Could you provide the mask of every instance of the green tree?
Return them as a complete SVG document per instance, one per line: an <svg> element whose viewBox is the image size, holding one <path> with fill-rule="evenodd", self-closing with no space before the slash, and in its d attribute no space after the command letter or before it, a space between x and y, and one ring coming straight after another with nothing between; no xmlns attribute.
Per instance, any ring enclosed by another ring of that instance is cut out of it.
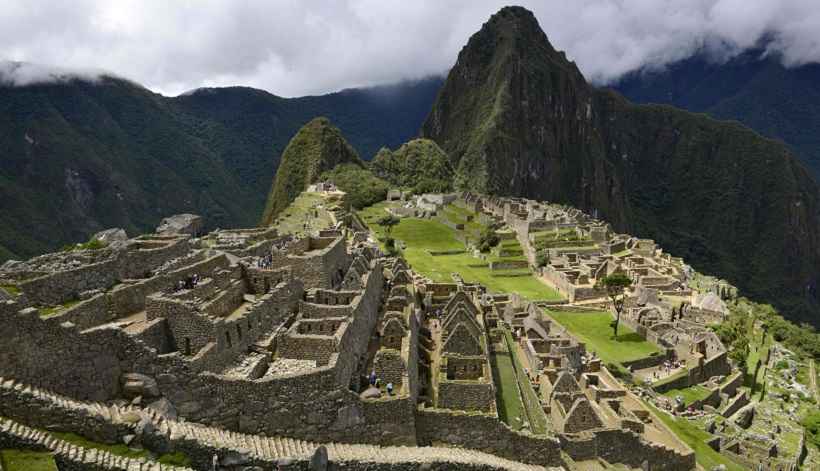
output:
<svg viewBox="0 0 820 471"><path fill-rule="evenodd" d="M536 263L537 267L544 267L548 265L550 261L550 259L549 254L547 250L542 250L537 253L536 258Z"/></svg>
<svg viewBox="0 0 820 471"><path fill-rule="evenodd" d="M478 243L478 247L480 252L485 253L490 251L493 247L497 246L500 242L500 238L495 231L491 227L487 227L481 232Z"/></svg>
<svg viewBox="0 0 820 471"><path fill-rule="evenodd" d="M384 228L389 238L391 234L393 226L397 225L401 222L398 218L391 214L383 217L378 220L377 224Z"/></svg>
<svg viewBox="0 0 820 471"><path fill-rule="evenodd" d="M612 324L614 332L614 336L617 341L619 323L624 303L624 291L631 286L632 281L628 276L623 273L618 272L604 277L596 282L596 288L600 289L605 291L612 302L616 313L616 318Z"/></svg>

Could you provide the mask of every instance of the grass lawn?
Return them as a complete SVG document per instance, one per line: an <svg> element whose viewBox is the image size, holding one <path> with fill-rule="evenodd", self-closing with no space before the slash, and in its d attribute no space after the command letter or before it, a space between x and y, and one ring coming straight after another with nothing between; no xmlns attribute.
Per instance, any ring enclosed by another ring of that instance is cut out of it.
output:
<svg viewBox="0 0 820 471"><path fill-rule="evenodd" d="M57 471L57 467L51 454L47 452L36 452L24 450L2 450L0 453L0 467L5 471Z"/></svg>
<svg viewBox="0 0 820 471"><path fill-rule="evenodd" d="M526 376L522 365L518 357L518 352L514 341L510 332L505 329L504 333L508 348L516 370L520 391L529 400L523 403L529 419L531 432L535 434L546 434L549 427L546 415L540 405L540 401L528 378ZM534 410L527 405L527 404L537 405L538 409Z"/></svg>
<svg viewBox="0 0 820 471"><path fill-rule="evenodd" d="M702 400L708 396L710 391L706 388L700 385L694 385L690 387L682 389L674 389L664 392L663 395L671 398L675 398L678 396L682 396L685 405L688 405L698 400Z"/></svg>
<svg viewBox="0 0 820 471"><path fill-rule="evenodd" d="M707 440L711 438L710 434L700 428L696 423L692 423L683 418L675 418L664 412L660 411L650 404L646 402L643 403L656 414L665 425L671 429L682 441L695 451L697 463L702 466L704 470L710 470L721 464L725 465L728 471L744 471L743 467L727 458L707 445Z"/></svg>
<svg viewBox="0 0 820 471"><path fill-rule="evenodd" d="M431 256L429 251L465 250L463 243L456 238L453 229L436 220L412 218L403 218L400 223L392 228L391 237L404 244L403 255L413 270L438 282L453 282L452 273L458 273L467 282L477 282L483 284L490 292L505 293L516 293L527 299L534 300L558 300L563 299L559 293L532 276L505 277L496 275L506 273L517 273L521 270L492 272L487 266L488 262L465 253L461 254ZM358 213L380 239L386 236L386 231L375 223L386 214L385 209L389 203L380 203L363 210Z"/></svg>
<svg viewBox="0 0 820 471"><path fill-rule="evenodd" d="M520 430L526 420L526 413L516 385L516 379L511 358L509 354L503 353L491 353L491 361L496 389L496 399L499 417L514 430Z"/></svg>
<svg viewBox="0 0 820 471"><path fill-rule="evenodd" d="M660 353L659 349L623 324L619 325L619 334L617 340L613 338L612 329L610 325L612 318L609 313L602 311L578 312L548 311L549 315L581 341L586 343L587 350L595 351L605 363L621 363L646 357L654 353Z"/></svg>

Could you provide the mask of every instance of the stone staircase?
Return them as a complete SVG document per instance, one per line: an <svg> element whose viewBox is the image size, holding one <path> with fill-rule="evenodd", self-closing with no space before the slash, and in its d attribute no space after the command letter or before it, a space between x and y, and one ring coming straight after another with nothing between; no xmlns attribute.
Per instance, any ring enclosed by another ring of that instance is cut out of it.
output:
<svg viewBox="0 0 820 471"><path fill-rule="evenodd" d="M108 470L139 471L193 471L187 468L161 464L144 458L138 459L118 456L102 450L82 447L57 438L46 432L28 427L8 419L0 419L0 444L4 447L11 447L49 451L53 454L59 469Z"/></svg>
<svg viewBox="0 0 820 471"><path fill-rule="evenodd" d="M253 461L274 464L285 459L304 462L309 461L318 447L324 445L332 462L385 464L424 463L446 463L455 467L468 467L500 469L514 471L531 471L548 469L541 466L524 464L479 451L446 447L381 446L364 444L316 443L280 436L273 437L245 434L198 424L167 419L151 408L143 409L132 405L122 406L73 400L41 389L0 377L0 404L7 404L9 414L12 410L16 417L45 417L48 423L76 423L73 432L83 435L89 429L108 429L112 434L136 433L140 422L152 422L157 434L175 451L195 451L199 455L212 456L232 453L246 455ZM44 448L78 459L99 459L115 467L98 469L150 470L181 469L168 466L160 468L145 467L158 464L126 459L95 450L83 449L53 438L49 435L9 420L4 420L0 429L0 444L4 435L25 436L31 446Z"/></svg>

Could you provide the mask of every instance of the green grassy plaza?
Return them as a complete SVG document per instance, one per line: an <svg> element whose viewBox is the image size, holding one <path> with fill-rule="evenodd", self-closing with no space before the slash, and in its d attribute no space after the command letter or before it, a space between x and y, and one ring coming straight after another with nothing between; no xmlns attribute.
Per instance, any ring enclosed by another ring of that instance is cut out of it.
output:
<svg viewBox="0 0 820 471"><path fill-rule="evenodd" d="M413 270L437 282L453 282L452 273L457 273L467 282L477 282L486 286L489 291L499 293L516 293L529 300L558 300L563 299L559 293L534 277L527 274L529 270L512 270L490 271L488 263L500 258L489 256L486 261L464 253L431 256L430 251L456 251L465 250L464 244L456 238L455 230L436 220L413 218L402 218L400 223L392 228L391 236L399 242L405 258ZM387 214L385 209L390 203L382 202L360 211L360 216L380 240L386 237L386 231L376 222ZM503 260L518 260L522 257L510 257ZM524 276L502 276L505 274L523 274Z"/></svg>
<svg viewBox="0 0 820 471"><path fill-rule="evenodd" d="M617 339L613 338L613 332L610 324L612 317L609 313L602 311L572 312L551 311L546 312L561 325L581 341L585 343L587 351L593 351L606 363L613 363L620 364L653 355L661 353L657 347L644 339L625 325L620 325Z"/></svg>

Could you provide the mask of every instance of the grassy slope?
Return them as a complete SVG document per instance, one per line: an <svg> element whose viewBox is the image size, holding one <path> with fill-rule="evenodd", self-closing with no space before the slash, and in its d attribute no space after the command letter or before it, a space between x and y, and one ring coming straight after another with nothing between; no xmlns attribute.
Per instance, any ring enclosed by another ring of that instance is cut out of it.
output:
<svg viewBox="0 0 820 471"><path fill-rule="evenodd" d="M619 325L619 333L617 341L613 339L611 324L612 317L609 313L600 311L580 312L568 312L548 311L548 314L580 340L586 343L587 350L595 351L606 363L612 362L619 363L646 357L653 353L658 353L659 349L647 341L623 324Z"/></svg>

